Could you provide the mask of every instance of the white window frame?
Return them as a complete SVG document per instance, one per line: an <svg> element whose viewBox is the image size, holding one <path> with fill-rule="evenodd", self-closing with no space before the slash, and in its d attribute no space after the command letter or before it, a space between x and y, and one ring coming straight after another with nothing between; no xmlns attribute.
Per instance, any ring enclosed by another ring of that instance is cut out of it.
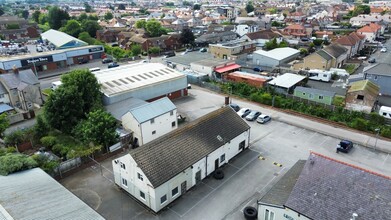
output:
<svg viewBox="0 0 391 220"><path fill-rule="evenodd" d="M265 209L265 211L264 220L275 220L275 213L272 211L268 209Z"/></svg>
<svg viewBox="0 0 391 220"><path fill-rule="evenodd" d="M167 197L166 193L165 195L163 195L160 199L161 205L165 204L168 200ZM165 199L163 202L162 200L164 196L165 198Z"/></svg>
<svg viewBox="0 0 391 220"><path fill-rule="evenodd" d="M127 188L128 188L127 181L128 180L124 178L120 178L122 179L122 185Z"/></svg>
<svg viewBox="0 0 391 220"><path fill-rule="evenodd" d="M137 178L141 181L143 181L143 175L137 172Z"/></svg>
<svg viewBox="0 0 391 220"><path fill-rule="evenodd" d="M178 186L174 188L174 190L173 188L171 192L172 196L173 197L177 196L179 193L179 187ZM173 192L176 188L177 191L174 195Z"/></svg>
<svg viewBox="0 0 391 220"><path fill-rule="evenodd" d="M143 191L140 191L139 195L140 193L140 198L144 200L145 201L146 201L145 197L145 193Z"/></svg>

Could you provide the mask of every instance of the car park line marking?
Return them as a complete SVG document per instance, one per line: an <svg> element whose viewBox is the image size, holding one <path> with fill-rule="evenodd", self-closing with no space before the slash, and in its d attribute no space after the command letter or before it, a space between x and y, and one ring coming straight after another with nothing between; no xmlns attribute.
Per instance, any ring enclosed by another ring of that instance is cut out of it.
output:
<svg viewBox="0 0 391 220"><path fill-rule="evenodd" d="M260 191L262 191L270 184L271 184L272 181L276 178L277 178L277 176L273 176L271 180L270 180L259 190L256 189L257 192L260 193L262 192ZM279 174L282 173L283 170L287 168L285 167L284 167L278 172Z"/></svg>
<svg viewBox="0 0 391 220"><path fill-rule="evenodd" d="M258 158L261 160L266 160L266 158L265 157L259 156Z"/></svg>
<svg viewBox="0 0 391 220"><path fill-rule="evenodd" d="M386 158L385 159L382 164L383 167L388 158L390 154L387 154Z"/></svg>
<svg viewBox="0 0 391 220"><path fill-rule="evenodd" d="M273 164L279 167L282 167L282 164L275 162L273 162Z"/></svg>

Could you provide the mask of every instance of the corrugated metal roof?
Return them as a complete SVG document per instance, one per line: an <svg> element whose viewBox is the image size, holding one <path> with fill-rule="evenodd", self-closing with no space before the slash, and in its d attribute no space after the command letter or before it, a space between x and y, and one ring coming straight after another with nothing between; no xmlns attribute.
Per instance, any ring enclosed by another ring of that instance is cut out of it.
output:
<svg viewBox="0 0 391 220"><path fill-rule="evenodd" d="M172 103L170 99L166 97L162 98L147 104L134 108L129 111L140 124L146 121L148 121L159 116L176 109L176 106Z"/></svg>
<svg viewBox="0 0 391 220"><path fill-rule="evenodd" d="M289 88L295 85L299 82L305 79L307 77L291 73L284 73L286 74L277 77L269 82L267 83L270 85L276 86L284 88Z"/></svg>
<svg viewBox="0 0 391 220"><path fill-rule="evenodd" d="M0 105L0 114L4 112L5 112L15 109L10 106L6 104L2 103Z"/></svg>
<svg viewBox="0 0 391 220"><path fill-rule="evenodd" d="M165 81L169 81L180 78L186 78L185 75L160 63L139 63L135 64L124 65L119 67L93 72L101 86L101 91L107 96L111 96L123 93L143 87L164 82Z"/></svg>
<svg viewBox="0 0 391 220"><path fill-rule="evenodd" d="M333 97L334 97L336 93L331 91L322 90L318 89L305 87L297 86L295 89L295 91L303 92L308 93L313 93L326 96Z"/></svg>
<svg viewBox="0 0 391 220"><path fill-rule="evenodd" d="M65 33L55 30L51 29L41 34L42 39L47 40L56 46L56 48L59 48L66 44L68 44L73 41L74 42L75 42L80 46L85 46L89 45L85 42L71 36Z"/></svg>
<svg viewBox="0 0 391 220"><path fill-rule="evenodd" d="M122 101L118 102L105 106L104 107L106 110L108 112L114 117L118 120L120 121L122 120L122 116L130 110L128 109L130 109L143 105L145 105L147 102L143 100L137 98L131 97L133 98L126 99Z"/></svg>
<svg viewBox="0 0 391 220"><path fill-rule="evenodd" d="M294 55L299 55L300 53L300 51L292 48L286 47L284 48L277 48L269 51L259 50L255 51L254 53L277 60L282 60Z"/></svg>
<svg viewBox="0 0 391 220"><path fill-rule="evenodd" d="M26 219L34 219L45 220L53 219L60 220L104 220L104 218L55 180L39 168L35 168L33 169L14 173L7 176L0 176L0 202L4 209L15 219L23 220Z"/></svg>

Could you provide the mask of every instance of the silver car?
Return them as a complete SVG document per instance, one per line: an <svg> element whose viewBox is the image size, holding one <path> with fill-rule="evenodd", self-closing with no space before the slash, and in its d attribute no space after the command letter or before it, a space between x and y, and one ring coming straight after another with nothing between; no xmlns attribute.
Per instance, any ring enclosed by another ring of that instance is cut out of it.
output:
<svg viewBox="0 0 391 220"><path fill-rule="evenodd" d="M271 120L271 117L267 115L263 114L261 114L256 120L257 122L263 124Z"/></svg>

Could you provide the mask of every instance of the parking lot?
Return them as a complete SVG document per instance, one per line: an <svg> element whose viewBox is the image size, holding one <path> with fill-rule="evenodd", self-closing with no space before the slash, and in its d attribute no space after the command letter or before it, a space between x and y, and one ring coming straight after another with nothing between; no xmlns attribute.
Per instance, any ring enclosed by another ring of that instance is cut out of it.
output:
<svg viewBox="0 0 391 220"><path fill-rule="evenodd" d="M242 211L246 205L255 205L256 201L299 159L307 159L310 150L387 175L391 177L391 161L389 155L357 144L349 154L335 153L336 145L340 140L338 135L345 135L344 131L338 131L336 137L326 135L322 132L313 131L308 129L313 125L306 121L303 122L303 126L297 127L288 122L291 118L268 108L237 99L232 100L241 106L259 110L272 116L273 120L269 123L262 125L255 122L248 122L251 126L251 147L239 155L223 168L225 175L224 180L216 180L211 177L205 178L202 182L156 215L150 212L114 185L111 179L111 158L101 163L107 169L102 169L103 178L98 166L91 167L60 181L68 189L73 192L107 219L240 219L244 219ZM193 87L190 91L190 96L175 100L179 112L191 120L195 119L222 106L224 102L224 96ZM357 136L368 144L374 143L375 138L366 136ZM390 146L389 142L379 140L378 145ZM282 167L276 166L274 162L282 164ZM260 154L265 160L259 159ZM351 137L356 138L352 133Z"/></svg>

